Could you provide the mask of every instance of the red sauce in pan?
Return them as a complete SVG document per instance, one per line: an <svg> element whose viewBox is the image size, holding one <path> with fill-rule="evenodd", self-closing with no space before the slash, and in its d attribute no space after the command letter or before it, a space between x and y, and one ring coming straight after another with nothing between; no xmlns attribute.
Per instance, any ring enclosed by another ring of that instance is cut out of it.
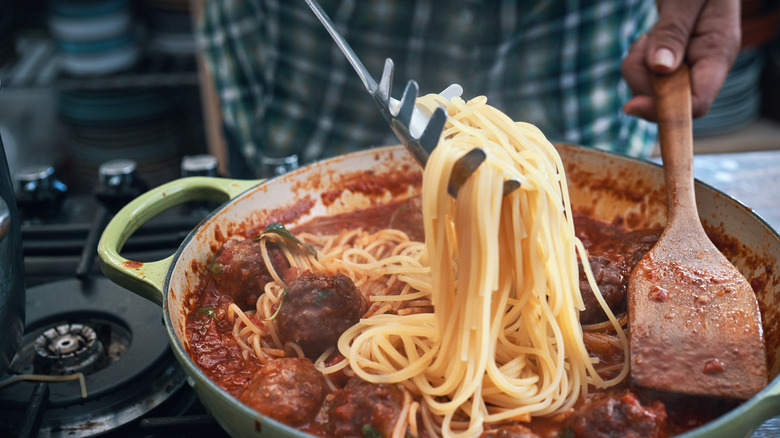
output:
<svg viewBox="0 0 780 438"><path fill-rule="evenodd" d="M262 375L262 367L251 355L246 360L232 335L232 324L227 323L226 310L234 297L221 292L207 267L195 267L201 281L193 292L186 320L190 356L205 374L230 394L262 412L263 400L257 401L257 393L269 394L284 413L284 420L309 433L321 436L346 436L369 424L374 431L384 431L391 416L399 394L391 387L372 387L367 383L343 378L343 388L322 397L321 407L312 407L310 389L318 377L303 378L288 398L278 388L296 379L283 376L283 367L265 373L280 381L264 386L256 381L252 384L257 392L248 397L244 392L254 376ZM570 412L553 418L535 418L529 423L508 423L500 429L485 432L484 437L557 437L564 432L573 437L609 437L628 436L661 437L672 436L702 425L734 407L734 403L728 401L665 396L643 392L631 385L630 378L608 391L594 391ZM629 271L659 238L660 228L629 231L619 222L609 224L594 219L583 213L574 213L575 231L589 252L600 289L609 289L613 299L607 300L616 313L625 312L625 288ZM318 219L295 230L327 233L346 228L361 226L371 229L394 227L421 238L420 206L418 198L411 201L381 205L362 211ZM621 364L624 359L622 350L614 347L595 336L587 342L590 353L606 364ZM319 416L303 421L299 415L301 409L319 409ZM292 400L297 394L309 394L307 400ZM268 224L257 224L251 228L259 231ZM599 318L598 311L589 317ZM262 325L262 321L255 319L255 324Z"/></svg>

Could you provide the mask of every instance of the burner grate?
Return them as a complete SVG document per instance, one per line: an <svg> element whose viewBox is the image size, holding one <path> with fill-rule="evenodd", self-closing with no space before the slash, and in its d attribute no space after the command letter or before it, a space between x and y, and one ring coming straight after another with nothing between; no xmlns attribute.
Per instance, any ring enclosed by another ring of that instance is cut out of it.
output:
<svg viewBox="0 0 780 438"><path fill-rule="evenodd" d="M79 373L90 374L106 367L111 362L107 351L91 324L71 323L64 323L45 329L34 341L34 369L36 374L65 375Z"/></svg>
<svg viewBox="0 0 780 438"><path fill-rule="evenodd" d="M27 324L21 347L8 369L8 375L38 374L67 377L77 373L83 373L87 394L83 396L79 382L75 380L51 382L44 384L50 389L45 398L45 408L40 421L39 436L88 437L120 429L134 423L174 398L183 397L195 400L195 396L186 384L186 379L171 350L160 307L118 286L104 278L90 278L83 280L65 280L31 288L27 292ZM4 431L21 429L20 421L30 407L30 400L42 391L40 382L23 380L0 389L0 436L7 436Z"/></svg>

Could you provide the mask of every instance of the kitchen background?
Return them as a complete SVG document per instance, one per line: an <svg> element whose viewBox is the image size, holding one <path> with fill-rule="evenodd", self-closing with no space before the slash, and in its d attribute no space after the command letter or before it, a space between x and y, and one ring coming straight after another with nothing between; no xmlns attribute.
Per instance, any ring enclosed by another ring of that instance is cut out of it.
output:
<svg viewBox="0 0 780 438"><path fill-rule="evenodd" d="M191 24L203 0L0 0L0 135L17 188L24 256L28 326L9 374L83 372L91 395L85 403L75 382L50 383L51 392L36 392L40 385L24 381L0 388L0 436L106 436L167 436L201 432L220 437L220 430L198 403L168 349L158 307L104 279L95 261L97 238L113 212L145 189L188 174L217 174L224 155L213 89L200 68ZM780 211L774 196L748 199L778 181L780 155L780 41L776 32L780 6L777 1L747 0L743 2L743 49L709 115L694 122L697 175L707 176L776 224L780 219ZM213 206L194 204L167 212L143 226L125 245L123 254L133 261L159 260L173 253L184 238ZM98 367L90 354L58 371L43 369L36 350L46 334L65 326L57 340L63 342L85 333L85 326L92 327L107 340L112 357ZM753 437L778 436L780 419ZM773 150L772 155L727 154L733 152Z"/></svg>
<svg viewBox="0 0 780 438"><path fill-rule="evenodd" d="M136 161L140 175L153 185L178 176L182 156L207 153L223 158L219 133L207 111L215 108L208 87L200 87L195 41L191 29L193 10L189 0L149 0L139 1L107 0L87 2L30 0L4 0L0 9L0 128L12 173L31 165L50 164L72 192L89 191L95 186L99 164L118 157ZM708 117L695 120L696 153L707 153L780 148L780 39L774 37L779 10L776 1L743 1L743 49Z"/></svg>
<svg viewBox="0 0 780 438"><path fill-rule="evenodd" d="M195 53L188 0L167 0L135 2L116 0L85 2L37 1L7 2L0 8L0 128L12 173L33 165L51 165L70 191L87 192L96 186L99 165L116 158L135 160L141 178L153 186L177 176L182 156L206 153Z"/></svg>

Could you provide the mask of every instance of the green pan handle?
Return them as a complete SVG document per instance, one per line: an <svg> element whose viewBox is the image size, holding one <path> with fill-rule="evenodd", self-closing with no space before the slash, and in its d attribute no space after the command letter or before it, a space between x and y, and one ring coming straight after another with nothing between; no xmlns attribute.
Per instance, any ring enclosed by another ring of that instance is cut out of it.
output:
<svg viewBox="0 0 780 438"><path fill-rule="evenodd" d="M162 260L143 263L126 259L119 254L129 237L145 223L166 210L188 201L205 200L224 202L234 198L249 189L259 184L263 180L241 180L207 177L189 177L175 180L152 189L129 203L114 216L105 229L98 244L98 253L101 270L111 281L162 306L164 295L164 284L167 273L174 259L174 254Z"/></svg>

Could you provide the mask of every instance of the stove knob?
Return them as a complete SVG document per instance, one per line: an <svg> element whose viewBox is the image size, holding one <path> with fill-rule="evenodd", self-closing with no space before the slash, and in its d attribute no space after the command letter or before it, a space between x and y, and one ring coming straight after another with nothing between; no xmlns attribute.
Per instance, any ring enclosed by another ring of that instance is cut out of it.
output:
<svg viewBox="0 0 780 438"><path fill-rule="evenodd" d="M293 154L285 157L275 157L261 156L261 176L268 178L281 175L296 169L299 167L298 155Z"/></svg>
<svg viewBox="0 0 780 438"><path fill-rule="evenodd" d="M56 178L54 167L47 165L27 166L15 174L15 177L17 185L15 194L18 206L26 212L34 216L52 214L59 210L63 200L67 191L67 186Z"/></svg>
<svg viewBox="0 0 780 438"><path fill-rule="evenodd" d="M187 177L199 176L210 177L218 177L218 162L215 156L203 155L186 156L182 159L181 166L181 177Z"/></svg>
<svg viewBox="0 0 780 438"><path fill-rule="evenodd" d="M129 202L143 193L147 190L147 185L137 176L137 166L135 161L124 159L118 159L106 162L100 165L98 170L99 178L99 186L96 192L96 197L112 212L116 212Z"/></svg>
<svg viewBox="0 0 780 438"><path fill-rule="evenodd" d="M137 167L135 162L131 160L120 159L108 161L102 164L98 170L100 183L104 190L119 192L123 192L131 189L137 176Z"/></svg>

